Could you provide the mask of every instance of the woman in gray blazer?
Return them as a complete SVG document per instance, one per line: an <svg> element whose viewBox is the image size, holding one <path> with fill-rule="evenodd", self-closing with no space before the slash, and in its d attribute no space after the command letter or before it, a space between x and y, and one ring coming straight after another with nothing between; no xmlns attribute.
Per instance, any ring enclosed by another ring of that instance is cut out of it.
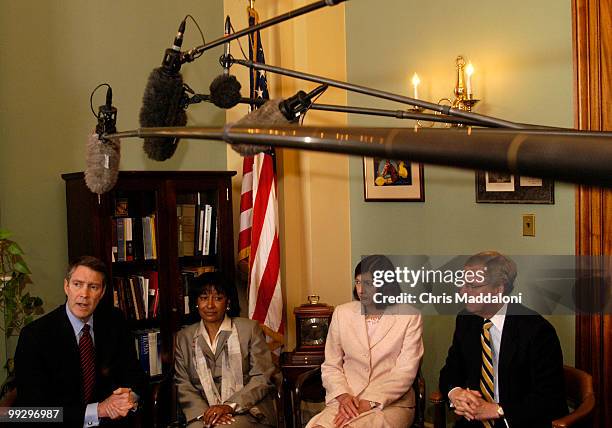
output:
<svg viewBox="0 0 612 428"><path fill-rule="evenodd" d="M249 319L234 317L238 306L230 301L228 288L220 276L212 273L205 273L197 279L197 307L201 321L182 329L177 335L175 349L175 382L178 388L178 401L190 427L230 425L231 427L276 426L273 396L275 389L272 379L275 371L263 333L257 322Z"/></svg>

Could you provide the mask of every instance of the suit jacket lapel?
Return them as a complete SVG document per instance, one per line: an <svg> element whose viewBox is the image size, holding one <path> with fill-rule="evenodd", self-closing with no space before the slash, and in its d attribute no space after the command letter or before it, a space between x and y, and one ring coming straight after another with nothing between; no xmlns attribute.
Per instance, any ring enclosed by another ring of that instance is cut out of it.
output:
<svg viewBox="0 0 612 428"><path fill-rule="evenodd" d="M207 343L202 336L203 335L199 335L197 338L197 346L199 346L202 350L205 356L208 356L213 362L215 358L210 348ZM204 329L203 334L207 334L206 329L205 331Z"/></svg>
<svg viewBox="0 0 612 428"><path fill-rule="evenodd" d="M353 315L352 319L350 323L354 328L354 332L358 342L361 347L365 350L369 350L369 340L367 332L367 328L365 318L361 312L361 304L356 305L352 315Z"/></svg>
<svg viewBox="0 0 612 428"><path fill-rule="evenodd" d="M215 359L219 357L221 354L223 348L231 333L232 332L226 331L220 331L218 335L218 339L216 348L215 353Z"/></svg>
<svg viewBox="0 0 612 428"><path fill-rule="evenodd" d="M501 379L499 379L499 387L500 396L502 393L502 388L504 384L502 379L509 373L509 368L515 352L517 348L518 333L517 323L520 322L519 316L507 315L505 319L500 347L500 355L499 360L498 375Z"/></svg>
<svg viewBox="0 0 612 428"><path fill-rule="evenodd" d="M61 306L59 311L58 318L59 327L57 332L58 336L58 349L62 349L61 356L63 370L65 375L76 388L81 388L80 358L78 344L71 324L65 311L66 310L65 306ZM40 350L40 352L46 352L49 350Z"/></svg>
<svg viewBox="0 0 612 428"><path fill-rule="evenodd" d="M370 342L370 348L372 348L380 342L388 333L396 322L396 317L391 314L385 314L381 318L374 332L374 334Z"/></svg>

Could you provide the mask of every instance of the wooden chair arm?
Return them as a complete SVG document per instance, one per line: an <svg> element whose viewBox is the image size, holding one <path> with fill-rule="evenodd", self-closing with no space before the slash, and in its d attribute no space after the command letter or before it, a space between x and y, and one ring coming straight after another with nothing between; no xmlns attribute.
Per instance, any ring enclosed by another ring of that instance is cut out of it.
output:
<svg viewBox="0 0 612 428"><path fill-rule="evenodd" d="M299 375L296 380L294 386L294 391L297 403L301 400L302 396L303 385L312 378L321 376L321 371L320 367L318 367L307 371Z"/></svg>
<svg viewBox="0 0 612 428"><path fill-rule="evenodd" d="M570 427L580 421L582 422L589 414L591 414L595 406L595 398L593 394L589 394L584 400L577 409L576 409L571 413L561 418L554 420L552 424L553 428L563 428Z"/></svg>
<svg viewBox="0 0 612 428"><path fill-rule="evenodd" d="M429 397L429 402L433 405L434 409L434 428L446 428L446 405L447 401L444 395L439 391L433 391Z"/></svg>

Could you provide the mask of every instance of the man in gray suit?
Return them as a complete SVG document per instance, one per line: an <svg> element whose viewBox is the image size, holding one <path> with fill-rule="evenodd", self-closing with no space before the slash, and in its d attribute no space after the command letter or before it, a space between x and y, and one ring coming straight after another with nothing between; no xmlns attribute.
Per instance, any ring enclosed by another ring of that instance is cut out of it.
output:
<svg viewBox="0 0 612 428"><path fill-rule="evenodd" d="M201 318L200 322L186 327L177 334L175 356L175 382L178 388L178 399L189 426L215 426L229 424L233 427L276 426L273 398L275 387L272 380L275 371L270 352L261 329L256 321L230 316L235 312L228 297L229 291L217 275L205 274L198 281L199 291L197 301L197 308Z"/></svg>

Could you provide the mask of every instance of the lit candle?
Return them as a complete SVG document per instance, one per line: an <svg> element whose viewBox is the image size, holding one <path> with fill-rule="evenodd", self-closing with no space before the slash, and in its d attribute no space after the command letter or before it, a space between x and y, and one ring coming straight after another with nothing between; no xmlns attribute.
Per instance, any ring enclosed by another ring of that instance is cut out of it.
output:
<svg viewBox="0 0 612 428"><path fill-rule="evenodd" d="M414 90L414 98L417 99L418 99L418 85L420 84L420 80L416 72L415 72L412 78L412 83Z"/></svg>
<svg viewBox="0 0 612 428"><path fill-rule="evenodd" d="M469 63L468 63L465 69L467 77L466 82L466 87L468 98L472 98L473 93L472 88L472 83L471 78L474 71L474 68L471 62Z"/></svg>

